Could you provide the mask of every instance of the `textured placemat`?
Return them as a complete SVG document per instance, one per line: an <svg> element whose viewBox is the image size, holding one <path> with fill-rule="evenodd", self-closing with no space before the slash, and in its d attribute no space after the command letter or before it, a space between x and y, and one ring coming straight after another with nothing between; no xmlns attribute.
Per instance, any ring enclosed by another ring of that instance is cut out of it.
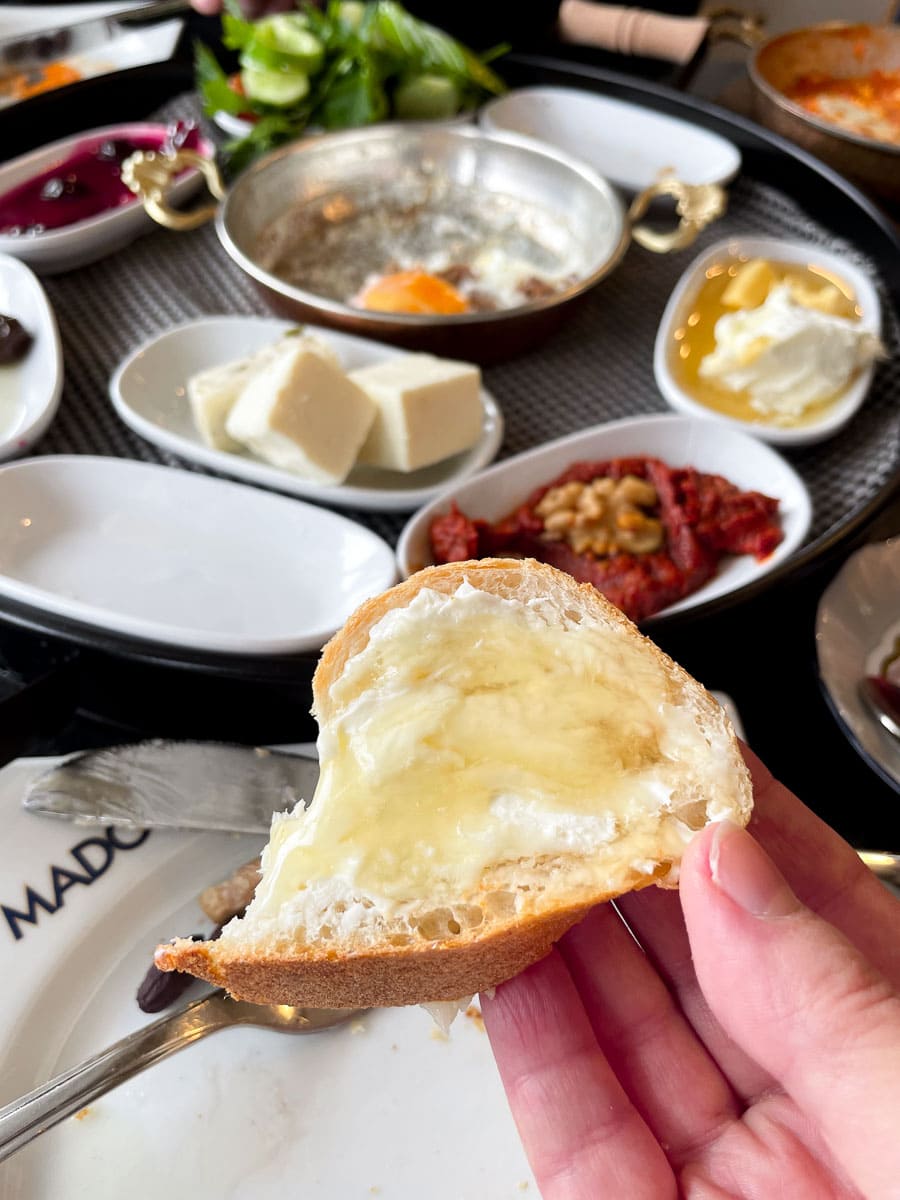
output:
<svg viewBox="0 0 900 1200"><path fill-rule="evenodd" d="M669 294L694 255L713 242L731 235L753 234L797 238L819 243L859 263L877 278L875 266L849 244L833 237L780 191L743 176L730 189L729 211L688 252L660 257L633 245L616 272L597 286L560 332L528 354L485 370L485 382L502 406L507 428L501 458L571 432L616 418L669 410L653 382L652 353L657 326ZM180 322L211 314L268 312L251 282L227 256L211 226L185 235L156 230L120 252L80 270L44 281L59 321L65 356L66 385L58 416L37 453L91 453L186 465L141 439L120 422L107 395L108 380L116 364L139 343ZM882 288L886 341L892 359L880 365L865 407L842 433L822 445L785 453L811 490L815 517L806 545L839 529L900 470L900 323ZM393 543L407 518L402 515L350 513ZM180 96L160 111L160 119L198 117L194 96Z"/></svg>

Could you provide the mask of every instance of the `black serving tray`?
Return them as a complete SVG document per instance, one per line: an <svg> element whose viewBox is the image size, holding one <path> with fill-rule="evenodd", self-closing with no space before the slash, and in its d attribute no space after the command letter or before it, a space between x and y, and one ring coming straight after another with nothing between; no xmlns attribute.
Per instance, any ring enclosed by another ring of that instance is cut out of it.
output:
<svg viewBox="0 0 900 1200"><path fill-rule="evenodd" d="M822 227L847 240L877 264L889 304L900 314L900 240L889 218L854 186L796 145L742 117L667 86L594 66L529 55L512 55L504 60L504 73L512 86L543 84L580 87L660 111L709 128L737 144L743 156L742 175L775 187L808 213ZM0 155L7 157L111 119L134 120L146 117L170 99L192 89L192 68L187 61L175 60L90 79L0 112ZM104 652L160 665L239 678L285 680L308 673L308 661L286 657L250 658L185 650L108 633L19 604L4 602L1 616L18 626ZM655 637L664 629L691 626L713 613L743 604L841 553L892 498L900 493L900 444L896 446L897 465L879 487L863 489L863 501L840 510L834 519L781 566L739 591L678 614L656 616L647 626ZM360 517L390 539L399 529ZM502 364L488 385L503 383ZM522 392L522 373L517 374L515 387ZM108 453L110 448L100 445L94 452Z"/></svg>

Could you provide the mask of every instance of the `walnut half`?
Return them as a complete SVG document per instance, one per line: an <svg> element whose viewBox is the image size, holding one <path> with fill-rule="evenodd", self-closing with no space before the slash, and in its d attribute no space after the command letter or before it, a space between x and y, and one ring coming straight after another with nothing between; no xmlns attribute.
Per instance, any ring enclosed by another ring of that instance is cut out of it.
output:
<svg viewBox="0 0 900 1200"><path fill-rule="evenodd" d="M587 483L573 481L548 490L534 511L543 520L545 540L567 541L577 554L590 553L598 558L618 553L644 554L660 550L663 540L663 528L661 522L647 511L655 508L658 499L655 487L634 475L626 475L619 481L604 476Z"/></svg>

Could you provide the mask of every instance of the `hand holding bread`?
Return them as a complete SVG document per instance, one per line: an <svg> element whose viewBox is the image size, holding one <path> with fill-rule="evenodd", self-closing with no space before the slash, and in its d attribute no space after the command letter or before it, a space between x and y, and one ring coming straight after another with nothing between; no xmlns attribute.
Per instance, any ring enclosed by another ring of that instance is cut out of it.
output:
<svg viewBox="0 0 900 1200"><path fill-rule="evenodd" d="M700 832L685 851L679 893L647 889L598 908L565 936L552 954L481 1001L486 1027L543 1200L588 1200L607 1196L641 1200L815 1196L816 1200L885 1200L898 1194L897 1119L900 1097L900 902L865 868L852 848L785 789L748 753L754 784L754 812L748 833L726 821Z"/></svg>
<svg viewBox="0 0 900 1200"><path fill-rule="evenodd" d="M717 702L590 586L531 560L489 559L427 569L361 607L325 648L314 681L314 711L320 724L320 783L310 806L275 818L255 898L243 918L230 923L216 942L177 941L157 950L158 966L192 972L252 1001L328 1007L391 1005L450 1000L489 989L546 955L563 933L600 902L652 884L674 886L682 853L698 828L725 817L743 826L751 813L751 784L729 721Z"/></svg>

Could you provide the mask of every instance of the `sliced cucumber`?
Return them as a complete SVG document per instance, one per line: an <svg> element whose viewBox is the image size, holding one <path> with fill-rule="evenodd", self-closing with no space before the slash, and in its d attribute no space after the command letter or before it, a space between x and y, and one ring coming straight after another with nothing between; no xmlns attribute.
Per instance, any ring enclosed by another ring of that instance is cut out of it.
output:
<svg viewBox="0 0 900 1200"><path fill-rule="evenodd" d="M394 114L401 119L416 120L439 119L455 115L459 110L461 102L461 94L455 83L449 77L432 74L422 74L409 79L396 86L393 97Z"/></svg>
<svg viewBox="0 0 900 1200"><path fill-rule="evenodd" d="M302 60L276 49L271 48L254 39L243 50L240 56L240 64L242 68L260 71L275 71L290 74L306 75L310 73Z"/></svg>
<svg viewBox="0 0 900 1200"><path fill-rule="evenodd" d="M268 17L256 23L253 42L264 48L281 53L291 59L296 69L312 74L320 69L324 60L324 45L306 26L306 18L301 14L283 13Z"/></svg>
<svg viewBox="0 0 900 1200"><path fill-rule="evenodd" d="M304 74L261 70L245 67L241 72L241 80L245 93L250 100L280 108L288 108L305 98L310 89L308 77Z"/></svg>

